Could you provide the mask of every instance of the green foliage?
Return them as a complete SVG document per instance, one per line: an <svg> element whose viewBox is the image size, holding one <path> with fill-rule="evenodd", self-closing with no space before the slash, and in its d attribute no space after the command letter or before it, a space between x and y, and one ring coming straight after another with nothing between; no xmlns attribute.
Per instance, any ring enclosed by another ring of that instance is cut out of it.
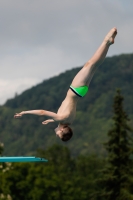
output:
<svg viewBox="0 0 133 200"><path fill-rule="evenodd" d="M0 143L0 155L1 157L4 147L3 149L4 145L5 144Z"/></svg>
<svg viewBox="0 0 133 200"><path fill-rule="evenodd" d="M108 133L109 140L105 144L106 149L108 153L108 164L103 171L103 177L100 182L101 182L102 186L102 192L98 195L104 200L104 199L111 200L132 200L133 198L133 193L130 187L133 183L133 179L131 178L133 175L133 169L132 171L133 162L132 158L133 154L133 146L132 148L133 143L131 135L132 135L133 131L129 125L129 119L126 113L123 108L123 99L124 99L121 95L120 91L118 90L116 95L114 99L114 103L113 107L114 111L114 115L113 119L114 123L112 127Z"/></svg>
<svg viewBox="0 0 133 200"><path fill-rule="evenodd" d="M5 171L2 175L1 181L2 191L4 195L10 194L13 200L45 200L43 199L52 200L73 200L77 199L88 200L88 199L92 200L94 199L91 194L94 192L97 187L94 184L94 180L99 174L99 169L103 166L103 161L98 158L99 157L93 156L81 156L75 159L71 157L70 152L68 148L57 145L55 145L45 151L41 150L38 150L37 156L49 157L48 163L21 163L12 164L10 170Z"/></svg>
<svg viewBox="0 0 133 200"><path fill-rule="evenodd" d="M2 143L0 143L0 156L1 156L3 150L3 144ZM0 178L1 178L2 169L3 167L2 164L0 163ZM1 190L1 186L0 186L0 194L1 194L2 190ZM1 185L1 181L0 181L0 185ZM0 179L1 180L1 179Z"/></svg>
<svg viewBox="0 0 133 200"><path fill-rule="evenodd" d="M133 173L132 166L133 166L132 157L133 150L131 140L132 139L129 135L132 130L129 125L129 120L127 115L123 108L123 98L118 90L114 100L114 110L113 125L108 134L109 140L105 144L108 155L107 159L100 158L92 155L85 156L81 155L75 158L71 156L70 150L66 147L58 145L54 145L46 150L38 149L37 156L48 158L48 163L24 163L8 164L2 171L0 175L0 191L4 196L6 200L8 195L12 200L45 200L43 199L52 200L76 200L74 199L91 200L133 200L132 184L133 182L132 177ZM99 124L106 123L106 119L99 119ZM90 145L86 142L84 146L90 155L88 146ZM77 119L80 119L81 112L79 110ZM85 112L85 121L87 115ZM112 121L110 121L111 125Z"/></svg>
<svg viewBox="0 0 133 200"><path fill-rule="evenodd" d="M11 198L9 194L10 193L3 194L2 183L3 185L2 181L3 173L6 171L10 170L11 166L11 163L0 163L0 200L11 200ZM0 143L0 158L2 154L2 153L4 149L4 144L2 143Z"/></svg>
<svg viewBox="0 0 133 200"><path fill-rule="evenodd" d="M45 126L40 123L46 119L44 117L26 116L19 120L14 119L13 115L17 112L24 110L39 109L44 109L54 111L56 112L62 101L65 97L68 88L73 78L80 69L79 67L65 72L57 76L44 81L41 83L27 90L20 95L15 96L14 98L7 101L4 106L0 106L0 139L5 144L4 155L33 155L36 151L36 149L41 148L46 149L55 143L64 145L68 147L73 155L76 156L80 154L85 155L89 152L92 153L105 154L105 151L102 146L102 142L106 140L105 132L111 127L112 123L110 119L112 114L111 105L113 100L114 90L117 88L121 88L122 93L125 97L125 108L131 119L131 126L133 123L133 109L132 104L133 98L132 94L133 76L133 54L122 55L106 58L104 63L99 68L95 74L90 85L89 91L87 95L79 101L76 118L72 127L74 131L74 136L67 144L63 144L58 138L56 138L53 131L57 124L52 123Z"/></svg>

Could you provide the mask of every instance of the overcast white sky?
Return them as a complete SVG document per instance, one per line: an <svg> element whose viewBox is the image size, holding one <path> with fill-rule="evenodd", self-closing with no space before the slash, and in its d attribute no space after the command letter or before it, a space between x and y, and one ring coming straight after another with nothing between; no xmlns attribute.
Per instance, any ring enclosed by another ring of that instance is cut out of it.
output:
<svg viewBox="0 0 133 200"><path fill-rule="evenodd" d="M118 33L115 44L111 46L107 56L118 55L124 53L133 53L133 0L53 0L0 0L0 106L8 99L14 97L16 91L19 95L23 91L38 83L42 82L43 80L54 76L69 69L83 65L93 54L102 41L107 32L113 27L117 27Z"/></svg>

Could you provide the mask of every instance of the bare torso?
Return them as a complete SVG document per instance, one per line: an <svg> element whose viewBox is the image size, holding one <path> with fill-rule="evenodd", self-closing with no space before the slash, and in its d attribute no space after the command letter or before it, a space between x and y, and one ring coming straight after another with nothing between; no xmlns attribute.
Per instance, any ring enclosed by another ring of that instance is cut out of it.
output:
<svg viewBox="0 0 133 200"><path fill-rule="evenodd" d="M69 89L67 93L66 97L59 108L57 114L65 116L63 117L65 118L61 121L60 122L61 124L65 124L70 125L73 121L75 117L76 113L76 108L79 97L73 92Z"/></svg>

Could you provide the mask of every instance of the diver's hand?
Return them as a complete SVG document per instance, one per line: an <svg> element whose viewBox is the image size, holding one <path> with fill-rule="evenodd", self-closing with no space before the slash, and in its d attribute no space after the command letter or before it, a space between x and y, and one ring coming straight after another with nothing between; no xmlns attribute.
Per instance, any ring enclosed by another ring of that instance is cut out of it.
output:
<svg viewBox="0 0 133 200"><path fill-rule="evenodd" d="M14 118L21 118L23 114L21 113L16 113L14 116Z"/></svg>
<svg viewBox="0 0 133 200"><path fill-rule="evenodd" d="M48 121L50 120L46 120L41 123L44 125L45 125L49 123Z"/></svg>
<svg viewBox="0 0 133 200"><path fill-rule="evenodd" d="M53 119L50 119L43 121L42 124L45 125L51 122L55 122L54 121Z"/></svg>

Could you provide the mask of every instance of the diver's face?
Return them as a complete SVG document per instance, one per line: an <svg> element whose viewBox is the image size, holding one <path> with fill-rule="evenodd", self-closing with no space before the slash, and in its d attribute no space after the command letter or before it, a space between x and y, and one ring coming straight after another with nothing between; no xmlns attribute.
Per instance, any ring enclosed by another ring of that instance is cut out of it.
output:
<svg viewBox="0 0 133 200"><path fill-rule="evenodd" d="M65 131L65 127L57 127L55 130L56 136L59 136L57 137L62 138L62 135Z"/></svg>
<svg viewBox="0 0 133 200"><path fill-rule="evenodd" d="M56 127L58 128L55 128L56 137L57 136L61 138L62 134L62 128Z"/></svg>

